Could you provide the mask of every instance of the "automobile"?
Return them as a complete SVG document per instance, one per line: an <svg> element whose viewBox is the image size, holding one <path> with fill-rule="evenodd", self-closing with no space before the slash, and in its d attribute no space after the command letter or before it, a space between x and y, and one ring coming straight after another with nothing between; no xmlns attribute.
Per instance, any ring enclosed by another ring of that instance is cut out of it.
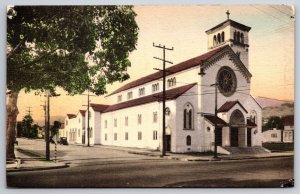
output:
<svg viewBox="0 0 300 194"><path fill-rule="evenodd" d="M60 145L68 145L67 137L60 137L59 142Z"/></svg>

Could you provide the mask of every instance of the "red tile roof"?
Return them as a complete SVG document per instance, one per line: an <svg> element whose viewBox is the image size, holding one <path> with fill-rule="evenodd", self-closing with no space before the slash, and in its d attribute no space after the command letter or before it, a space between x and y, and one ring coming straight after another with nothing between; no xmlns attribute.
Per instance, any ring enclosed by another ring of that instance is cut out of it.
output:
<svg viewBox="0 0 300 194"><path fill-rule="evenodd" d="M102 112L109 112L117 110L131 107L140 105L157 101L162 101L163 93L161 92L159 93L158 93L143 97L120 103L113 105L110 106L105 110ZM192 83L194 84L191 84L179 87L172 89L166 91L166 99L169 100L175 99L177 98L190 89L194 86L196 85L196 83Z"/></svg>
<svg viewBox="0 0 300 194"><path fill-rule="evenodd" d="M90 105L93 110L97 112L102 112L109 107L109 105L99 104L91 103Z"/></svg>
<svg viewBox="0 0 300 194"><path fill-rule="evenodd" d="M238 100L234 101L228 101L223 104L217 111L218 112L228 112L235 104L239 104L243 110L247 113L248 113L247 111Z"/></svg>
<svg viewBox="0 0 300 194"><path fill-rule="evenodd" d="M79 110L79 112L84 118L85 116L85 114L86 110Z"/></svg>
<svg viewBox="0 0 300 194"><path fill-rule="evenodd" d="M225 48L230 46L225 46L212 50L199 56L180 63L176 65L166 68L167 75L169 75L200 65L211 57L213 56L224 49ZM126 84L113 92L110 94L106 96L109 96L118 93L131 88L147 83L152 81L157 80L163 77L163 73L162 71L158 71L158 72L148 75L136 80Z"/></svg>
<svg viewBox="0 0 300 194"><path fill-rule="evenodd" d="M75 118L77 116L74 114L67 114L69 120L70 119Z"/></svg>
<svg viewBox="0 0 300 194"><path fill-rule="evenodd" d="M204 115L204 118L211 122L213 124L215 124L216 122L217 126L226 126L228 125L225 121L220 118L215 116L216 115Z"/></svg>
<svg viewBox="0 0 300 194"><path fill-rule="evenodd" d="M287 115L289 116L285 116L282 118L284 123L284 126L294 126L294 115Z"/></svg>

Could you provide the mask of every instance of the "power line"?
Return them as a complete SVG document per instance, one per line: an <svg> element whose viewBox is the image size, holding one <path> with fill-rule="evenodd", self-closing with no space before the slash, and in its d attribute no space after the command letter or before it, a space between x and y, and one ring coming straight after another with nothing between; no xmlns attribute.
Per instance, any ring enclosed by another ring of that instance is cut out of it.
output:
<svg viewBox="0 0 300 194"><path fill-rule="evenodd" d="M288 16L290 18L294 17L294 16L286 13L279 9L274 6L271 5L267 5L270 7L278 11L283 14Z"/></svg>

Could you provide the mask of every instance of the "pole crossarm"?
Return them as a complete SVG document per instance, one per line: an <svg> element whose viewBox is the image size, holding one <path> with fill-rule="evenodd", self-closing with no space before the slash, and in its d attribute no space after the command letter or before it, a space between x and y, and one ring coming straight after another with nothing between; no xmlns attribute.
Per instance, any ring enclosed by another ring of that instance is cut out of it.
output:
<svg viewBox="0 0 300 194"><path fill-rule="evenodd" d="M152 57L154 58L162 61L165 62L172 64L173 64L173 62L166 60L156 57Z"/></svg>
<svg viewBox="0 0 300 194"><path fill-rule="evenodd" d="M163 72L163 98L162 119L163 119L162 126L162 157L165 156L166 156L166 147L167 149L166 135L165 120L166 120L165 116L166 102L166 83L165 85L166 79L166 67L165 69L166 63L174 64L172 62L165 59L165 51L168 50L172 50L175 48L167 48L164 44L162 47L159 43L159 45L155 45L153 42L153 47L154 47L158 48L163 49L163 59L157 57L153 57L163 62L163 69L156 69Z"/></svg>

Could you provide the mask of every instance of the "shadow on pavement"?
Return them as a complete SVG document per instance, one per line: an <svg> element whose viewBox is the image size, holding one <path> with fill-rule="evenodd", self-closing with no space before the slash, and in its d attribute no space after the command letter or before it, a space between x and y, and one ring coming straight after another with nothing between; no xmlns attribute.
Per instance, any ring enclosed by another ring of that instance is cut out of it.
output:
<svg viewBox="0 0 300 194"><path fill-rule="evenodd" d="M283 182L287 180L285 179L278 179L258 180L254 179L242 180L237 180L230 178L224 179L226 178L222 179L218 179L198 180L190 181L174 183L173 184L169 184L163 187L172 188L280 188L282 183Z"/></svg>

